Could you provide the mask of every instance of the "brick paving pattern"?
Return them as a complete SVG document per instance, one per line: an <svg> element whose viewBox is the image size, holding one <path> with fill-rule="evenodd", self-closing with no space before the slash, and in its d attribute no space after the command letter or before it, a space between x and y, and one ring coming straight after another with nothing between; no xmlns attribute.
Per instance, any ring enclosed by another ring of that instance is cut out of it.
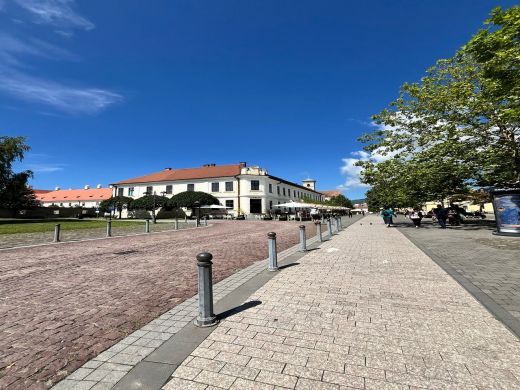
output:
<svg viewBox="0 0 520 390"><path fill-rule="evenodd" d="M0 388L19 389L45 389L126 336L195 294L197 286L195 254L207 250L214 254L214 280L219 281L267 256L266 232L277 231L280 251L292 246L298 242L298 222L271 222L225 221L206 228L175 231L154 234L23 248L0 251ZM150 343L139 350L133 346L133 359L158 343L150 336ZM308 228L307 235L314 236L314 228Z"/></svg>
<svg viewBox="0 0 520 390"><path fill-rule="evenodd" d="M0 249L10 248L24 246L46 244L53 242L54 232L49 232L30 233L8 234L4 234L0 235ZM78 241L88 239L106 238L106 227L102 228L69 230L63 229L60 234L60 242ZM144 232L145 221L140 225L119 226L115 224L112 228L112 236L122 236L139 234ZM161 221L156 224L150 223L150 233L174 230L174 223ZM178 226L179 229L195 227L193 221L186 223L179 221Z"/></svg>
<svg viewBox="0 0 520 390"><path fill-rule="evenodd" d="M176 370L164 390L185 389L294 389L301 390L335 389L520 389L520 342L508 329L481 306L473 297L397 230L385 228L376 216L369 216L344 231L334 240L322 244L320 250L311 252L299 261L301 265L286 268L249 298L263 303L222 321L211 334Z"/></svg>
<svg viewBox="0 0 520 390"><path fill-rule="evenodd" d="M435 225L427 223L420 229L414 229L407 223L402 223L403 219L401 218L400 228L403 234L412 238L419 247L429 251L439 257L486 294L509 313L520 320L520 244L519 238L496 236L492 235L493 227L475 226L450 227L446 230L440 229Z"/></svg>

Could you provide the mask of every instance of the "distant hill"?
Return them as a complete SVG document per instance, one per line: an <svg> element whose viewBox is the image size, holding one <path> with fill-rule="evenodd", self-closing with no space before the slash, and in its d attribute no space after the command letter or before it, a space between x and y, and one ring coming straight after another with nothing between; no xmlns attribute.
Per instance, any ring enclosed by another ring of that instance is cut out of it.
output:
<svg viewBox="0 0 520 390"><path fill-rule="evenodd" d="M351 199L352 203L356 204L357 203L366 203L366 199L352 199L352 201Z"/></svg>

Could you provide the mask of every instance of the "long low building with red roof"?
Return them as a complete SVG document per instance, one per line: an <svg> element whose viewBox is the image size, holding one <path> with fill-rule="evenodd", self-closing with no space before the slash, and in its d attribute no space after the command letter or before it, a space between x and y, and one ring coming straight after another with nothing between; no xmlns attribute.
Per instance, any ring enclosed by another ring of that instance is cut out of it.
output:
<svg viewBox="0 0 520 390"><path fill-rule="evenodd" d="M110 199L112 195L112 189L108 188L91 188L87 186L83 189L66 189L68 190L57 189L53 191L41 193L35 192L36 199L45 207L51 206L68 207L78 207L90 208L99 206L100 202L107 199Z"/></svg>
<svg viewBox="0 0 520 390"><path fill-rule="evenodd" d="M273 206L291 201L296 201L305 197L321 201L323 194L315 190L315 179L304 179L301 185L269 174L266 169L256 166L249 166L244 162L238 164L226 165L207 164L201 167L176 169L168 168L158 172L112 183L113 195L117 195L138 198L148 194L154 194L170 197L178 193L186 191L199 191L208 193L218 198L222 206L226 206L231 214L263 214L273 210Z"/></svg>

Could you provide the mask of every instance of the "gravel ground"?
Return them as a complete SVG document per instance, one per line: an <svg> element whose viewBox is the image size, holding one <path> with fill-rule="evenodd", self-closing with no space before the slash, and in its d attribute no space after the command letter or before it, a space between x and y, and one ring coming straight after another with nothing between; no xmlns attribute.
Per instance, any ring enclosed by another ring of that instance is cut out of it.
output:
<svg viewBox="0 0 520 390"><path fill-rule="evenodd" d="M280 251L298 243L298 222L250 221L213 222L211 227L152 234L21 248L0 251L0 388L19 389L45 389L128 334L196 293L197 283L195 254L207 250L214 254L214 280L219 281L257 261L267 257L267 232L274 231L278 233L278 247ZM307 229L307 236L315 235L313 227Z"/></svg>

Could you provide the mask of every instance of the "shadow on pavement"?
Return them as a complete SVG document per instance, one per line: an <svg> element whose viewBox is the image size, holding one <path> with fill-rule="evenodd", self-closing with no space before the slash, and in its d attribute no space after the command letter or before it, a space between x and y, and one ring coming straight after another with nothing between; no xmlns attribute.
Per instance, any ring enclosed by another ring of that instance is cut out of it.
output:
<svg viewBox="0 0 520 390"><path fill-rule="evenodd" d="M219 320L222 320L229 317L249 309L257 306L261 304L262 302L257 300L253 300L253 301L246 302L239 306L228 310L216 315Z"/></svg>
<svg viewBox="0 0 520 390"><path fill-rule="evenodd" d="M294 266L296 266L300 264L299 262L293 262L295 263L290 263L285 265L279 266L278 269L280 270Z"/></svg>

